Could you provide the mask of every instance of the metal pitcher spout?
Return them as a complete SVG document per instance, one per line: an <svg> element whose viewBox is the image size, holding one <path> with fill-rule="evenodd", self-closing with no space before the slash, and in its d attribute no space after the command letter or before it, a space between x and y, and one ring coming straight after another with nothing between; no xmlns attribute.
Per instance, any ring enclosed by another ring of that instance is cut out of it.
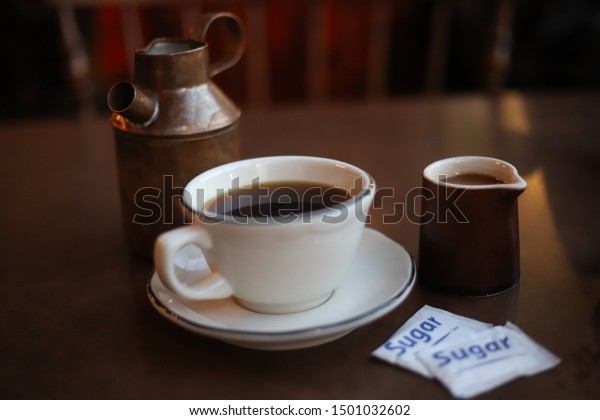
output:
<svg viewBox="0 0 600 420"><path fill-rule="evenodd" d="M112 112L125 118L132 123L142 127L147 127L157 119L159 111L159 104L156 95L148 89L146 89L129 82L123 81L115 84L110 88L107 100L108 106Z"/></svg>

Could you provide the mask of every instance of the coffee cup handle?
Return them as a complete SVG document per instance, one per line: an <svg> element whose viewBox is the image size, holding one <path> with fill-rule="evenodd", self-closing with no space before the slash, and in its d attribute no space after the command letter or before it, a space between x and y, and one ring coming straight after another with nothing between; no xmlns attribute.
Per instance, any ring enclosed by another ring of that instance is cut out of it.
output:
<svg viewBox="0 0 600 420"><path fill-rule="evenodd" d="M197 245L206 256L205 250L212 248L212 240L207 231L199 226L186 226L162 233L156 240L154 250L154 259L156 270L164 285L179 296L193 300L204 300L225 298L233 295L233 290L224 278L218 272L212 272L204 277L199 277L195 283L189 285L182 282L177 275L175 269L176 265L175 260L177 253L185 246L191 244Z"/></svg>

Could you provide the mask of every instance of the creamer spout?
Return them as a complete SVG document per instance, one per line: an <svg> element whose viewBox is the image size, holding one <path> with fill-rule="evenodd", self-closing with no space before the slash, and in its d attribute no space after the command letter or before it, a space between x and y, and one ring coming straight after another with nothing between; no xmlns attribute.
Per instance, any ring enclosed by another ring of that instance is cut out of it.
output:
<svg viewBox="0 0 600 420"><path fill-rule="evenodd" d="M118 82L112 86L109 91L107 100L110 110L116 114L120 115L134 124L145 127L153 123L157 118L159 111L159 106L157 98L150 90L142 88L130 82Z"/></svg>
<svg viewBox="0 0 600 420"><path fill-rule="evenodd" d="M504 184L499 187L505 189L514 190L518 196L520 194L527 188L527 183L525 179L519 175L516 169L510 164L510 169L512 170L512 174L508 178L505 184Z"/></svg>

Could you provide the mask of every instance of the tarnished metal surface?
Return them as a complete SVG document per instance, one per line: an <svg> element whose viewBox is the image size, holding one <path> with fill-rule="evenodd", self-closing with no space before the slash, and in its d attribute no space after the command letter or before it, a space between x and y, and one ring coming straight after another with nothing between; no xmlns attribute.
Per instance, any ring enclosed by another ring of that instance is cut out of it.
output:
<svg viewBox="0 0 600 420"><path fill-rule="evenodd" d="M218 132L211 132L204 136L196 135L189 137L178 136L157 138L115 129L118 170L124 228L127 239L135 254L151 257L154 240L158 234L183 224L183 210L176 202L187 182L196 175L215 166L239 159L239 132L237 123Z"/></svg>
<svg viewBox="0 0 600 420"><path fill-rule="evenodd" d="M201 39L182 39L160 38L150 43L146 49L136 51L134 82L118 82L108 92L108 104L113 113L111 120L115 137L125 232L133 252L150 258L154 240L158 234L183 223L181 211L173 205L182 189L192 177L212 167L239 159L239 138L238 127L241 111L211 80L212 76L237 62L244 49L244 36L239 20L228 12L203 15L190 32L191 37L200 34ZM209 63L208 44L203 40L209 27L216 19L224 19L234 38L224 57L216 63Z"/></svg>

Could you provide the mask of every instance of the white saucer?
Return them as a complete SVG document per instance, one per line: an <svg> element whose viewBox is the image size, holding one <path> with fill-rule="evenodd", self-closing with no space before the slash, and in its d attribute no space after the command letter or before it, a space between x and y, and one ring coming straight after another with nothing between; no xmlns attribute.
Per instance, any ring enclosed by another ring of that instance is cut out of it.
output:
<svg viewBox="0 0 600 420"><path fill-rule="evenodd" d="M415 282L415 266L412 257L398 244L375 230L366 228L356 258L346 280L334 292L329 300L317 307L306 311L289 314L263 314L251 311L240 306L231 298L208 301L192 301L177 297L163 285L158 275L154 273L147 286L148 297L157 311L172 322L199 334L244 347L269 350L295 349L319 345L336 339L354 330L385 315L395 308L407 297ZM206 262L188 252L180 260L181 269L206 269Z"/></svg>

